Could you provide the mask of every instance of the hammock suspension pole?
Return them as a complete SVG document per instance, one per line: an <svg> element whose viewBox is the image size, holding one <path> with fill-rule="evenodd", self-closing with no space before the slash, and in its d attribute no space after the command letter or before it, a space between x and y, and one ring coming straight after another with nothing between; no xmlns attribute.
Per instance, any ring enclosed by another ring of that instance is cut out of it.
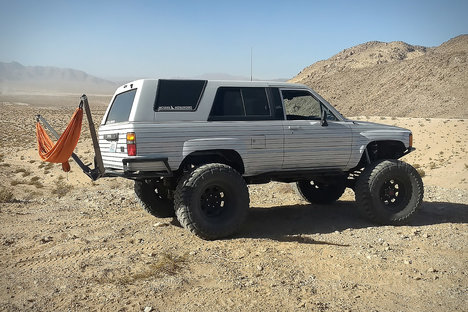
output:
<svg viewBox="0 0 468 312"><path fill-rule="evenodd" d="M94 164L95 168L93 169L89 168L91 164L84 164L78 156L73 152L71 156L78 165L83 171L87 175L94 181L98 179L103 176L105 171L100 150L96 132L92 118L91 113L86 95L82 95L80 99L81 100L79 106L80 108L84 106L93 143L94 153L95 151ZM59 139L60 136L55 130L39 113L36 117L36 122L41 121L46 128L53 134L56 139Z"/></svg>

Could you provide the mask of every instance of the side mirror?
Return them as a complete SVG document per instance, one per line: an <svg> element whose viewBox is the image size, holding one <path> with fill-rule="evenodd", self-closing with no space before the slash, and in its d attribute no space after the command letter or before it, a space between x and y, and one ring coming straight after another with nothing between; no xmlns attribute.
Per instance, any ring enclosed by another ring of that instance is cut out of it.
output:
<svg viewBox="0 0 468 312"><path fill-rule="evenodd" d="M328 126L328 123L326 118L327 114L326 115L326 111L322 106L321 119L321 126L324 127Z"/></svg>

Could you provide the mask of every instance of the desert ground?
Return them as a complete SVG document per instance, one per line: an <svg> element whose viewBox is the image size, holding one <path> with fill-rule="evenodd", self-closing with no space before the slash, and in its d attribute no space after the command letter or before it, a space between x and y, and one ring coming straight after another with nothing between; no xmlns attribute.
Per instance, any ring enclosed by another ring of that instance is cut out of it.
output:
<svg viewBox="0 0 468 312"><path fill-rule="evenodd" d="M145 212L135 201L132 181L112 178L91 182L72 161L72 171L67 174L56 164L43 163L37 154L35 139L35 115L40 113L61 133L79 101L79 95L43 95L0 97L0 310L5 311L339 311L467 311L468 300L468 119L358 116L354 118L406 127L413 131L416 151L403 158L418 169L425 185L424 202L418 215L407 226L378 226L364 220L358 215L352 190L347 190L338 202L330 206L312 205L302 200L288 184L274 183L250 186L251 211L245 226L232 238L215 241L204 241L190 234L170 218L158 219ZM84 121L82 136L75 153L90 163L93 157L88 129ZM89 96L96 124L100 121L109 97Z"/></svg>

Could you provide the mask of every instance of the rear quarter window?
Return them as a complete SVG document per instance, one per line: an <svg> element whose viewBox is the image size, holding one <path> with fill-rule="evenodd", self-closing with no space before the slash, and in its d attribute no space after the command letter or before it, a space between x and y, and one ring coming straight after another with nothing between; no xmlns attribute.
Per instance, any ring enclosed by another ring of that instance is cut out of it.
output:
<svg viewBox="0 0 468 312"><path fill-rule="evenodd" d="M154 109L156 111L195 111L201 98L207 82L206 80L165 80L161 79L158 81L158 85Z"/></svg>
<svg viewBox="0 0 468 312"><path fill-rule="evenodd" d="M106 124L121 122L128 121L130 113L134 100L137 89L133 89L119 94L115 97L106 120Z"/></svg>

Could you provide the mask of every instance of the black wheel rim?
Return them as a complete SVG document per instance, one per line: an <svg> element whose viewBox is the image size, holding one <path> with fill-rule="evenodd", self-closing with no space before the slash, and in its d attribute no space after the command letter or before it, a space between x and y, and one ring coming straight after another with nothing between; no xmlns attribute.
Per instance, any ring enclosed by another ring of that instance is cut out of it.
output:
<svg viewBox="0 0 468 312"><path fill-rule="evenodd" d="M391 212L395 213L400 211L404 209L408 203L409 199L407 195L411 193L409 189L410 187L405 181L397 179L390 179L385 181L382 185L380 189L380 199L385 208Z"/></svg>
<svg viewBox="0 0 468 312"><path fill-rule="evenodd" d="M223 214L226 210L227 204L227 199L226 192L219 186L208 186L203 192L200 198L200 203L202 212L209 218L214 218L218 217Z"/></svg>

